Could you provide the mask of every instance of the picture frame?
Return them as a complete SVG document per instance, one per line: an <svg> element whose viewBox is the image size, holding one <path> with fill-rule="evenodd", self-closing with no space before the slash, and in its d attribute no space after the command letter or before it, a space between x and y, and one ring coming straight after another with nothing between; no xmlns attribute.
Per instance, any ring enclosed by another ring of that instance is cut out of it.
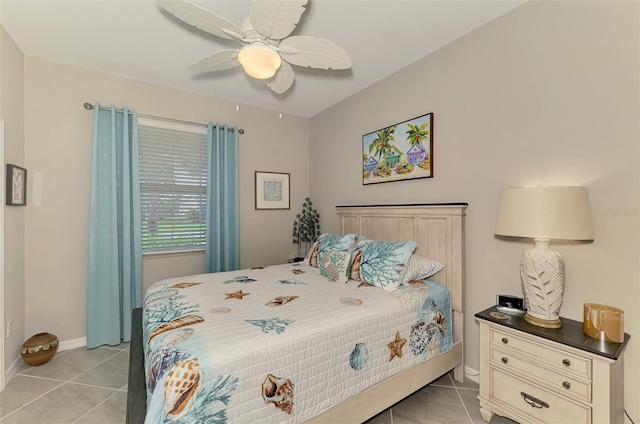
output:
<svg viewBox="0 0 640 424"><path fill-rule="evenodd" d="M433 177L433 112L362 135L362 184L365 185Z"/></svg>
<svg viewBox="0 0 640 424"><path fill-rule="evenodd" d="M285 173L271 172L255 171L255 210L285 210L290 209L290 173Z"/></svg>
<svg viewBox="0 0 640 424"><path fill-rule="evenodd" d="M6 205L11 206L26 206L27 202L26 198L27 176L27 169L11 164L6 164Z"/></svg>

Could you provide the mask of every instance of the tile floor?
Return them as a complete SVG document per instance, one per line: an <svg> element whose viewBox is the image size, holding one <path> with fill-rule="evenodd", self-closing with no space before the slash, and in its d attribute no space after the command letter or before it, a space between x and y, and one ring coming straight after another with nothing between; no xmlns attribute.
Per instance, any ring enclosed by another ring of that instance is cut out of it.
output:
<svg viewBox="0 0 640 424"><path fill-rule="evenodd" d="M48 363L38 367L30 367L23 364L4 390L0 394L0 424L16 423L37 424L63 423L68 424L125 424L129 348L128 343L113 347L101 347L94 349L78 348L59 353ZM367 424L429 424L433 423L460 424L483 424L478 408L478 385L467 379L463 385L455 382L450 374L445 374L441 378L368 421ZM504 424L513 422L496 415L491 424Z"/></svg>
<svg viewBox="0 0 640 424"><path fill-rule="evenodd" d="M89 350L83 347L57 353L51 361L38 367L30 367L23 363L15 375L0 394L0 423L51 424L55 423L100 424L120 424L125 423L129 353L129 344L122 344L118 346L101 347Z"/></svg>
<svg viewBox="0 0 640 424"><path fill-rule="evenodd" d="M454 380L452 373L448 373L381 413L366 422L366 424L479 424L485 424L480 414L478 402L478 384L468 379L462 384ZM495 415L490 424L510 424L514 422L506 418Z"/></svg>

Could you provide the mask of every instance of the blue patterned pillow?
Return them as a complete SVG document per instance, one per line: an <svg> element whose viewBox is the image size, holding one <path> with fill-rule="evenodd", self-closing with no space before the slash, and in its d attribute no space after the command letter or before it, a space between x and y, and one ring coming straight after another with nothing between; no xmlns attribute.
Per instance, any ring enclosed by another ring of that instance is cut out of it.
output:
<svg viewBox="0 0 640 424"><path fill-rule="evenodd" d="M323 233L313 245L303 262L314 267L319 267L318 255L325 250L342 251L348 251L354 243L356 239L356 234L353 233L344 235L339 234Z"/></svg>
<svg viewBox="0 0 640 424"><path fill-rule="evenodd" d="M349 280L349 268L351 256L351 253L347 251L341 251L325 250L319 253L318 258L319 267L321 275L322 275L336 282L345 283Z"/></svg>
<svg viewBox="0 0 640 424"><path fill-rule="evenodd" d="M394 242L370 240L365 243L357 245L353 253L353 258L350 270L350 278L356 280L365 282L385 290L396 290L400 285L403 272L410 257L416 246L416 243L412 241L402 242Z"/></svg>

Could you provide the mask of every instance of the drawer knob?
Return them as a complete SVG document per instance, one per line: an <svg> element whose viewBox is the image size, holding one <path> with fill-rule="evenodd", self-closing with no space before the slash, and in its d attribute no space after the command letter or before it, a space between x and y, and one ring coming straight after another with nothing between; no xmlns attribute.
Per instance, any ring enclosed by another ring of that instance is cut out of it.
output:
<svg viewBox="0 0 640 424"><path fill-rule="evenodd" d="M524 401L532 407L535 408L549 408L549 404L525 393L526 392L520 392L521 396L522 396Z"/></svg>
<svg viewBox="0 0 640 424"><path fill-rule="evenodd" d="M565 380L562 384L565 389L570 389L571 387L570 383L566 381Z"/></svg>
<svg viewBox="0 0 640 424"><path fill-rule="evenodd" d="M508 358L506 357L502 357L501 360L504 364L507 364L508 362Z"/></svg>
<svg viewBox="0 0 640 424"><path fill-rule="evenodd" d="M562 364L566 366L570 366L571 364L570 360L568 359L563 359L562 362Z"/></svg>
<svg viewBox="0 0 640 424"><path fill-rule="evenodd" d="M508 343L508 339L509 338L503 337L501 341L502 341L503 344L507 344Z"/></svg>

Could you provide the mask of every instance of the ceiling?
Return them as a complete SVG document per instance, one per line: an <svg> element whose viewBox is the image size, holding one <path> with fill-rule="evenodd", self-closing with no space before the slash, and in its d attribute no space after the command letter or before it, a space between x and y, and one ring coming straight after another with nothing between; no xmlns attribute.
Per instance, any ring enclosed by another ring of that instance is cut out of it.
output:
<svg viewBox="0 0 640 424"><path fill-rule="evenodd" d="M211 73L194 73L185 69L193 62L218 50L240 47L240 43L217 38L185 24L163 10L152 0L0 0L0 21L25 55L97 70L115 75L181 89L231 101L304 117L311 117L518 6L527 0L473 0L469 1L451 0L374 1L364 0L311 0L292 35L308 35L332 40L348 52L353 62L351 70L331 71L294 67L296 81L290 90L281 95L272 92L263 81L256 80L234 69ZM192 1L239 25L248 14L249 0L205 1Z"/></svg>

